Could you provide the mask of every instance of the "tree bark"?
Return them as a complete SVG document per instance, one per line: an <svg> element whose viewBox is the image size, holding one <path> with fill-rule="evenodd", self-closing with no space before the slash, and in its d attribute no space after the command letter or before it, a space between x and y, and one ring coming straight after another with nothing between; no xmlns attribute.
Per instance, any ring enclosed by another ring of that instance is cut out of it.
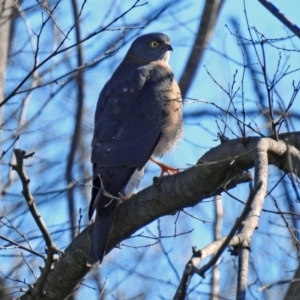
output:
<svg viewBox="0 0 300 300"><path fill-rule="evenodd" d="M4 89L6 69L8 58L8 54L11 37L11 25L13 21L14 7L14 0L0 0L0 30L1 34L0 51L0 103L4 97ZM0 110L0 146L2 144L2 137L1 133L3 124L3 112L4 111ZM3 150L1 146L0 147L0 153L3 153L4 148ZM2 186L2 179L0 175L0 186ZM0 167L0 174L2 174L1 169L1 164Z"/></svg>
<svg viewBox="0 0 300 300"><path fill-rule="evenodd" d="M228 141L210 150L199 159L196 165L176 175L153 179L153 185L143 190L129 200L123 202L119 206L108 242L107 248L109 252L123 240L130 237L134 232L158 218L165 215L173 214L177 211L187 207L195 205L204 199L220 194L224 189L228 190L243 182L247 182L252 179L246 172L254 166L254 154L258 144L264 138L256 137L249 137L245 139L237 139ZM91 225L78 235L68 247L59 261L55 263L53 270L49 275L45 285L43 299L48 300L64 299L71 293L90 270L86 263L89 252ZM300 149L300 132L280 134L280 142L267 138L271 146L267 156L269 162L285 172L292 172L299 177L300 173L300 158L298 149ZM20 299L31 299L29 294L25 294Z"/></svg>

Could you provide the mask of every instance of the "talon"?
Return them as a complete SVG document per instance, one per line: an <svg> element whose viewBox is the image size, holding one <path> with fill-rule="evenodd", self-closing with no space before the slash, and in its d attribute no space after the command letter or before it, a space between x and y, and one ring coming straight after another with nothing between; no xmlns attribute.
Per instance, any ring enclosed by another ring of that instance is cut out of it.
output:
<svg viewBox="0 0 300 300"><path fill-rule="evenodd" d="M126 201L130 199L132 196L136 195L136 193L132 193L129 195L122 195L122 200Z"/></svg>
<svg viewBox="0 0 300 300"><path fill-rule="evenodd" d="M159 177L162 177L164 173L168 173L166 174L171 175L178 174L180 172L178 168L174 168L162 163L158 161L152 157L151 156L150 160L155 163L162 169Z"/></svg>

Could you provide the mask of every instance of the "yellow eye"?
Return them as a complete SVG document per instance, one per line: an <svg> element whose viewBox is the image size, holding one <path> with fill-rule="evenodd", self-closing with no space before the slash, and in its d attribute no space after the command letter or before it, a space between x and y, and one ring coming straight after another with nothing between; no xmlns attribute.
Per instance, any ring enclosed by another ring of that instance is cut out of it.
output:
<svg viewBox="0 0 300 300"><path fill-rule="evenodd" d="M152 48L156 48L158 46L158 42L154 41L152 41L150 45Z"/></svg>

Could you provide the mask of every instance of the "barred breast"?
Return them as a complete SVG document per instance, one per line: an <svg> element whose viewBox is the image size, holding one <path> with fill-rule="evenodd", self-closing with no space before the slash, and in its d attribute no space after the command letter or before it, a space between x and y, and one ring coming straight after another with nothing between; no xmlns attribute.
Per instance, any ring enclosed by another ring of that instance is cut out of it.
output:
<svg viewBox="0 0 300 300"><path fill-rule="evenodd" d="M182 99L180 89L177 83L174 78L173 73L169 67L169 76L165 84L165 89L161 96L163 103L163 119L161 135L158 143L154 151L153 156L163 156L167 151L171 150L182 136L183 131L182 118ZM160 64L163 64L165 69L165 63L160 62Z"/></svg>

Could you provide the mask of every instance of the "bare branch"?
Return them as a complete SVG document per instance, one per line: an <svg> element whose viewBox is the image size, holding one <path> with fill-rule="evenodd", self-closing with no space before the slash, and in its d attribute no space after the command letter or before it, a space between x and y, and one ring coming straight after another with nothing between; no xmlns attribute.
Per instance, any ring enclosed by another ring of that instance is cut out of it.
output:
<svg viewBox="0 0 300 300"><path fill-rule="evenodd" d="M26 81L31 77L34 72L55 56L75 47L79 44L81 44L95 36L105 31L113 24L123 17L128 13L135 8L145 5L147 3L139 4L140 0L136 0L136 2L127 10L121 14L107 25L93 33L82 39L82 40L62 49L60 49L70 33L70 30L63 40L58 46L55 51L42 61L38 64L33 67L32 69L25 77L9 94L1 103L0 101L0 107L2 106L10 100L19 90L21 86L23 86ZM45 25L42 25L42 29ZM48 16L47 21L50 17Z"/></svg>
<svg viewBox="0 0 300 300"><path fill-rule="evenodd" d="M116 213L113 227L108 240L107 248L109 252L122 241L130 236L139 229L160 217L172 213L185 207L193 206L203 199L219 194L224 188L224 175L230 171L235 180L233 185L226 178L226 186L229 190L238 184L238 174L254 166L254 153L260 151L263 145L268 149L269 162L275 165L284 171L293 172L300 177L300 161L299 156L287 155L287 142L291 148L296 147L300 149L300 132L291 134L283 134L278 136L282 141L277 142L268 138L249 137L245 140L241 139L229 140L217 147L210 150L199 160L197 165L173 176L166 176L160 179L155 178L153 186L146 188L130 199L120 204ZM47 283L45 287L45 299L63 299L73 290L90 269L86 264L90 245L90 234L93 224L79 234L65 251L65 255L56 263L53 271L49 273ZM251 215L251 229L258 221L259 207L251 210L258 215ZM245 235L241 233L233 238L228 245L238 245L241 238L246 239ZM213 253L218 249L225 239L218 240L218 248L213 247ZM291 159L293 167L291 170L287 161ZM261 194L254 199L260 199ZM27 299L25 295L20 299ZM259 150L255 149L260 145ZM246 181L244 177L242 182ZM260 144L262 140L264 144Z"/></svg>
<svg viewBox="0 0 300 300"><path fill-rule="evenodd" d="M275 6L269 1L267 0L257 0L266 8L278 19L288 28L297 36L300 37L300 28L294 23L290 20Z"/></svg>
<svg viewBox="0 0 300 300"><path fill-rule="evenodd" d="M201 20L199 24L198 30L194 44L186 65L183 72L182 76L179 81L179 85L181 89L182 95L187 96L189 88L192 83L204 52L207 47L215 26L217 21L220 10L225 1L219 0L207 0L204 7Z"/></svg>
<svg viewBox="0 0 300 300"><path fill-rule="evenodd" d="M19 248L29 252L44 259L45 259L45 256L29 248L27 248L23 246L22 245L15 242L1 235L0 234L0 239L1 239L13 245L17 248Z"/></svg>
<svg viewBox="0 0 300 300"><path fill-rule="evenodd" d="M30 212L41 232L44 238L48 251L53 251L56 253L60 251L55 245L52 239L48 229L41 216L36 206L35 201L30 191L29 186L30 180L25 172L24 165L24 160L34 155L34 152L28 154L24 151L19 149L15 149L14 151L16 158L16 164L10 166L18 173L18 174L22 183L23 189L22 193L27 203Z"/></svg>

